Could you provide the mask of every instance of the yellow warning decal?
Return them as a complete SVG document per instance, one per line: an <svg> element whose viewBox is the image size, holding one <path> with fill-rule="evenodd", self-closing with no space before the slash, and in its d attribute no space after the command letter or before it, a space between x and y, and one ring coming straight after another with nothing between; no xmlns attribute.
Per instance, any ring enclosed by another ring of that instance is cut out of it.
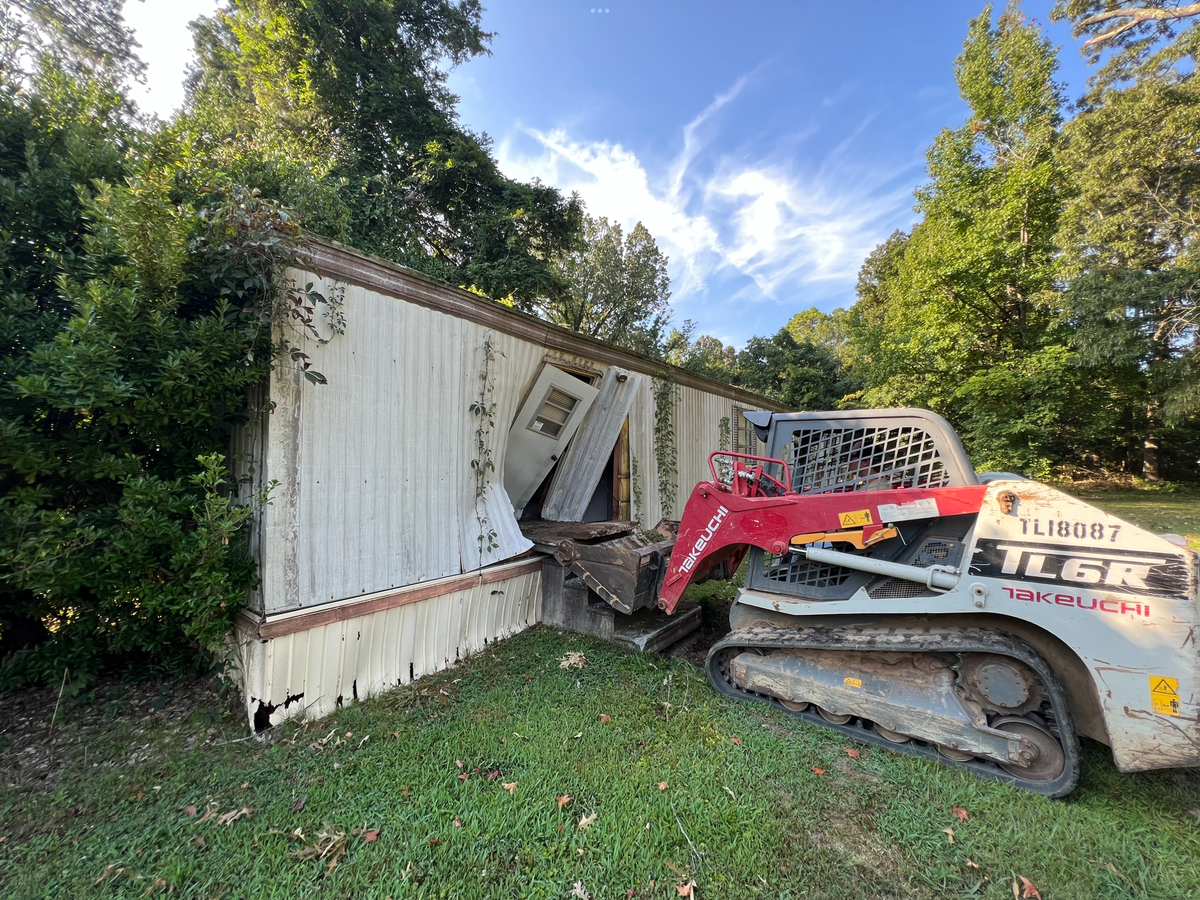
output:
<svg viewBox="0 0 1200 900"><path fill-rule="evenodd" d="M865 509L857 511L840 513L840 524L842 528L851 528L874 524L870 510Z"/></svg>
<svg viewBox="0 0 1200 900"><path fill-rule="evenodd" d="M1180 704L1177 679L1164 676L1150 675L1149 680L1151 703L1153 711L1158 714L1176 716L1180 715Z"/></svg>
<svg viewBox="0 0 1200 900"><path fill-rule="evenodd" d="M861 679L852 677L844 677L844 684L851 687L860 688L862 687L862 683Z"/></svg>

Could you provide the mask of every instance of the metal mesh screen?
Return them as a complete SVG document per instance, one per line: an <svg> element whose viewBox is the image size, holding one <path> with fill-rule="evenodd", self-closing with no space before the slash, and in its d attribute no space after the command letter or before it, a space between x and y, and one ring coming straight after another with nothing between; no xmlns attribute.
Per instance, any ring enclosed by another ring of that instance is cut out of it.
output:
<svg viewBox="0 0 1200 900"><path fill-rule="evenodd" d="M949 566L957 565L962 547L961 542L942 539L927 539L914 558L911 564L918 567L925 568L936 565Z"/></svg>
<svg viewBox="0 0 1200 900"><path fill-rule="evenodd" d="M947 566L957 565L962 552L962 542L937 538L926 539L909 564L922 568L927 568L934 565ZM904 579L887 578L868 590L868 596L873 599L899 599L915 597L930 593L926 585Z"/></svg>
<svg viewBox="0 0 1200 900"><path fill-rule="evenodd" d="M764 555L762 562L762 576L772 581L807 587L825 588L841 585L849 578L851 571L847 568L811 561L797 554L787 554L781 558Z"/></svg>
<svg viewBox="0 0 1200 900"><path fill-rule="evenodd" d="M909 488L941 487L950 484L950 477L933 438L920 428L912 426L892 427L820 428L794 430L791 441L782 449L792 472L792 489L799 493L822 493Z"/></svg>
<svg viewBox="0 0 1200 900"><path fill-rule="evenodd" d="M919 596L930 592L924 584L900 579L889 578L867 591L870 599L905 599Z"/></svg>

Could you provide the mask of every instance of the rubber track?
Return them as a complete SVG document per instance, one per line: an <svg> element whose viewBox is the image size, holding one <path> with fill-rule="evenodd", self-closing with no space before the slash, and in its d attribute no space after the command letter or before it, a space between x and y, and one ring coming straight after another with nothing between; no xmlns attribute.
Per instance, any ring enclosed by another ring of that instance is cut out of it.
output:
<svg viewBox="0 0 1200 900"><path fill-rule="evenodd" d="M766 701L792 716L842 734L854 740L965 769L982 778L995 780L1053 798L1067 797L1079 784L1081 765L1079 746L1061 687L1048 664L1030 645L1003 632L980 628L958 629L892 629L847 626L840 628L759 626L732 632L711 648L705 664L709 679L719 692L733 699ZM865 651L954 653L967 652L992 653L1012 657L1030 666L1039 677L1049 699L1054 720L1048 725L1064 751L1064 771L1057 779L1047 782L1030 781L1004 771L994 762L979 758L960 762L944 758L933 745L915 738L904 744L891 743L877 734L866 720L856 717L844 725L834 725L811 711L797 713L787 710L776 698L740 688L731 681L724 668L725 659L743 651L778 649L853 650Z"/></svg>

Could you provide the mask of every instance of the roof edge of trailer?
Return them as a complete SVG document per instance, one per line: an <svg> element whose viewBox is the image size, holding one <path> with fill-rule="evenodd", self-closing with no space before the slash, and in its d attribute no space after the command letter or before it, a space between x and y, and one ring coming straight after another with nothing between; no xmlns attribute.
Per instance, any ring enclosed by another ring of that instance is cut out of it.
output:
<svg viewBox="0 0 1200 900"><path fill-rule="evenodd" d="M655 377L667 372L676 383L772 411L790 411L789 407L750 391L702 376L670 364L561 327L459 288L407 267L366 253L324 237L306 234L304 251L309 264L304 267L315 274L336 279L473 322L554 350L588 358L595 362L625 368Z"/></svg>

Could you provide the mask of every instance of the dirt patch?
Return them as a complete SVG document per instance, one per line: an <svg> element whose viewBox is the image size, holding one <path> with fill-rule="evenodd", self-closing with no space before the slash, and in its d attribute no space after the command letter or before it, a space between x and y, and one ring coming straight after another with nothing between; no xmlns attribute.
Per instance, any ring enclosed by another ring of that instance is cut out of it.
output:
<svg viewBox="0 0 1200 900"><path fill-rule="evenodd" d="M733 601L732 597L712 597L698 600L702 610L700 628L661 652L664 656L684 658L699 668L703 668L710 648L729 633L729 611Z"/></svg>
<svg viewBox="0 0 1200 900"><path fill-rule="evenodd" d="M818 820L808 832L808 837L813 847L820 851L840 858L843 862L869 873L881 883L903 884L907 881L903 854L898 844L886 842L863 826L859 820L843 811L830 809L820 813Z"/></svg>
<svg viewBox="0 0 1200 900"><path fill-rule="evenodd" d="M87 763L88 767L138 765L153 757L157 741L166 735L177 739L185 751L221 738L222 731L245 730L244 715L235 690L220 691L216 679L209 677L171 678L154 682L103 681L92 686L85 694L60 700L57 688L31 688L0 693L0 785L28 793L55 790L58 777L68 765Z"/></svg>

